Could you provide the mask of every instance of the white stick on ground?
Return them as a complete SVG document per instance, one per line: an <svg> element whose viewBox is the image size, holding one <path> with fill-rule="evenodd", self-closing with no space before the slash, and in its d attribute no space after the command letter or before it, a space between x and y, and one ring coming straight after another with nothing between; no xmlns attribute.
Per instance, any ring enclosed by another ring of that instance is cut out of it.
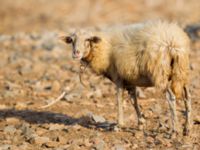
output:
<svg viewBox="0 0 200 150"><path fill-rule="evenodd" d="M65 90L61 95L54 100L48 104L41 107L43 109L47 108L53 105L61 100L66 94Z"/></svg>

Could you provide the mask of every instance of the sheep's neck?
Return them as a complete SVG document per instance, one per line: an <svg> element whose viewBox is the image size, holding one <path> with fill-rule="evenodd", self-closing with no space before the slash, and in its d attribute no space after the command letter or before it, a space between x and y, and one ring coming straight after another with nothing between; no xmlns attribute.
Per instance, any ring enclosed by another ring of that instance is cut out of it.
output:
<svg viewBox="0 0 200 150"><path fill-rule="evenodd" d="M87 60L89 60L90 68L91 66L92 70L98 74L104 74L104 71L105 73L110 64L110 54L109 49L106 49L106 47L94 47L94 48L91 53Z"/></svg>

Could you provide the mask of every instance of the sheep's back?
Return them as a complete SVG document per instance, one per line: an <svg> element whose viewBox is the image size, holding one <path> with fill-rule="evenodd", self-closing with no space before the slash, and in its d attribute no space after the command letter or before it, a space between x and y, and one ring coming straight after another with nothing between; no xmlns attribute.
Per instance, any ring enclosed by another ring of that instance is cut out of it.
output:
<svg viewBox="0 0 200 150"><path fill-rule="evenodd" d="M160 88L166 88L169 79L172 74L172 69L171 62L174 57L181 55L186 58L188 57L189 47L189 41L186 34L184 33L182 29L175 24L171 23L171 24L164 22L158 21L160 22L153 22L147 23L140 27L135 29L133 27L128 30L127 29L123 32L119 34L121 36L115 36L115 44L113 41L113 56L115 64L118 74L126 80L132 83L137 85L142 86L154 85ZM186 74L184 74L188 68L187 63L182 66L182 74L183 78L186 78Z"/></svg>

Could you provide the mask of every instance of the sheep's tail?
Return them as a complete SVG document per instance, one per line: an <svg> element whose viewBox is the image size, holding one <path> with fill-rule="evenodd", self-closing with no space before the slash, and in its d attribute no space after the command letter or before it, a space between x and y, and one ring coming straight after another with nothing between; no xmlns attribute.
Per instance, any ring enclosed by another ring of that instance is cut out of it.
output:
<svg viewBox="0 0 200 150"><path fill-rule="evenodd" d="M174 50L173 54L172 52L171 69L171 87L172 91L173 91L177 98L181 98L183 96L183 92L184 86L186 86L188 84L189 66L189 55L187 51L176 51Z"/></svg>

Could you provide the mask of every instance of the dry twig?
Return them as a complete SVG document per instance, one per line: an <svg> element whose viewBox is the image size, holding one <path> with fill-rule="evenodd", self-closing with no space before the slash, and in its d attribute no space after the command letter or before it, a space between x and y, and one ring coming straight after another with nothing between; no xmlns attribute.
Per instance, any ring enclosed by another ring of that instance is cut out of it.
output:
<svg viewBox="0 0 200 150"><path fill-rule="evenodd" d="M47 108L53 105L61 100L66 94L65 90L61 95L54 100L48 104L41 107L43 109Z"/></svg>

